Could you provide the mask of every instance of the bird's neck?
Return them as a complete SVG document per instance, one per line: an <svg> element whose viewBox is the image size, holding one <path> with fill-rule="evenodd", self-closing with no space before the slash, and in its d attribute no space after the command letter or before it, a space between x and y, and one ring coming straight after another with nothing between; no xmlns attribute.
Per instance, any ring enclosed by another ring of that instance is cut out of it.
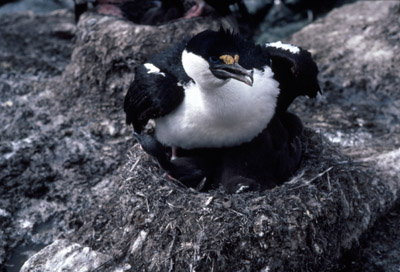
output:
<svg viewBox="0 0 400 272"><path fill-rule="evenodd" d="M236 88L236 89L231 86L232 84L227 83L223 84L216 85L212 87L208 86L207 87L197 86L197 90L202 104L208 109L213 109L214 114L221 115L230 115L239 108L247 105L240 105L241 101L246 98L246 94L242 91Z"/></svg>

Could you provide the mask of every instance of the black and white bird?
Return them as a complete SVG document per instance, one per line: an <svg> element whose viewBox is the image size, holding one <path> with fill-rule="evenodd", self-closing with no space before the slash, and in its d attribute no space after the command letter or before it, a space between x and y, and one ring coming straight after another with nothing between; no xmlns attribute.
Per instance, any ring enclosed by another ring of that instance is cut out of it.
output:
<svg viewBox="0 0 400 272"><path fill-rule="evenodd" d="M301 120L294 115L287 112L287 108L297 96L306 95L314 98L320 90L317 79L318 69L309 52L293 45L279 43L271 43L264 46L259 46L236 35L221 29L220 31L207 30L185 40L166 51L158 54L137 69L135 80L131 85L125 98L124 109L126 113L126 122L133 125L138 140L146 151L158 159L162 167L174 177L180 179L183 171L186 183L192 186L205 177L212 183L223 185L228 192L238 192L245 189L252 190L261 190L273 187L283 182L297 170L301 156L301 145L299 139L302 129ZM143 136L143 129L151 118L155 121L154 137Z"/></svg>

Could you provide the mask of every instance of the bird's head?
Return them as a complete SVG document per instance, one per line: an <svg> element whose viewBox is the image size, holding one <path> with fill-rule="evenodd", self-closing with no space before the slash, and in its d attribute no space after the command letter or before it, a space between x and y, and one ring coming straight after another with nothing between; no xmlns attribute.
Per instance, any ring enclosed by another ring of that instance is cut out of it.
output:
<svg viewBox="0 0 400 272"><path fill-rule="evenodd" d="M240 55L235 40L235 35L223 30L216 31L207 30L196 35L188 42L186 47L182 54L182 63L186 73L198 84L204 89L212 89L217 88L225 84L230 80L238 80L250 86L253 84L253 71L246 69L240 65Z"/></svg>

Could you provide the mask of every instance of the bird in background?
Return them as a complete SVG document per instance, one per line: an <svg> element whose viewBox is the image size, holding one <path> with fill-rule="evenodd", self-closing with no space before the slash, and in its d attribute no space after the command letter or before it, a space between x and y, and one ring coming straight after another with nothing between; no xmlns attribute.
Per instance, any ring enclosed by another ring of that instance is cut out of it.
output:
<svg viewBox="0 0 400 272"><path fill-rule="evenodd" d="M320 90L317 79L318 69L309 52L297 46L277 42L259 46L227 30L221 29L217 31L207 30L184 40L171 48L155 55L145 63L137 68L135 78L126 95L124 105L127 124L133 125L135 137L146 152L155 157L161 166L173 178L190 187L196 187L205 190L216 188L221 185L229 194L252 190L265 190L281 184L293 175L299 167L302 155L302 149L300 138L303 127L299 118L286 110L297 96L315 97ZM155 124L154 132L148 132L145 128L152 119Z"/></svg>
<svg viewBox="0 0 400 272"><path fill-rule="evenodd" d="M238 29L238 24L229 7L233 5L237 5L240 12L247 13L247 9L242 0L224 0L220 1L204 0L155 0L151 1L147 0L74 0L75 4L75 20L78 21L81 15L86 11L90 9L95 9L98 13L123 18L138 24L153 25L157 25L164 24L171 21L179 19L188 19L204 15L211 12L220 15L226 27L236 30Z"/></svg>

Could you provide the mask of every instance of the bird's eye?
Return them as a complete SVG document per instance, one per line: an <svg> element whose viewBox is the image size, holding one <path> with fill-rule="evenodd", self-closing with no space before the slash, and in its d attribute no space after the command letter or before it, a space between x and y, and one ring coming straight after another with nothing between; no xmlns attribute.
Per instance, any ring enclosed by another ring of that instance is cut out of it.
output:
<svg viewBox="0 0 400 272"><path fill-rule="evenodd" d="M215 64L219 63L220 61L218 57L214 56L210 56L209 59L210 63Z"/></svg>

